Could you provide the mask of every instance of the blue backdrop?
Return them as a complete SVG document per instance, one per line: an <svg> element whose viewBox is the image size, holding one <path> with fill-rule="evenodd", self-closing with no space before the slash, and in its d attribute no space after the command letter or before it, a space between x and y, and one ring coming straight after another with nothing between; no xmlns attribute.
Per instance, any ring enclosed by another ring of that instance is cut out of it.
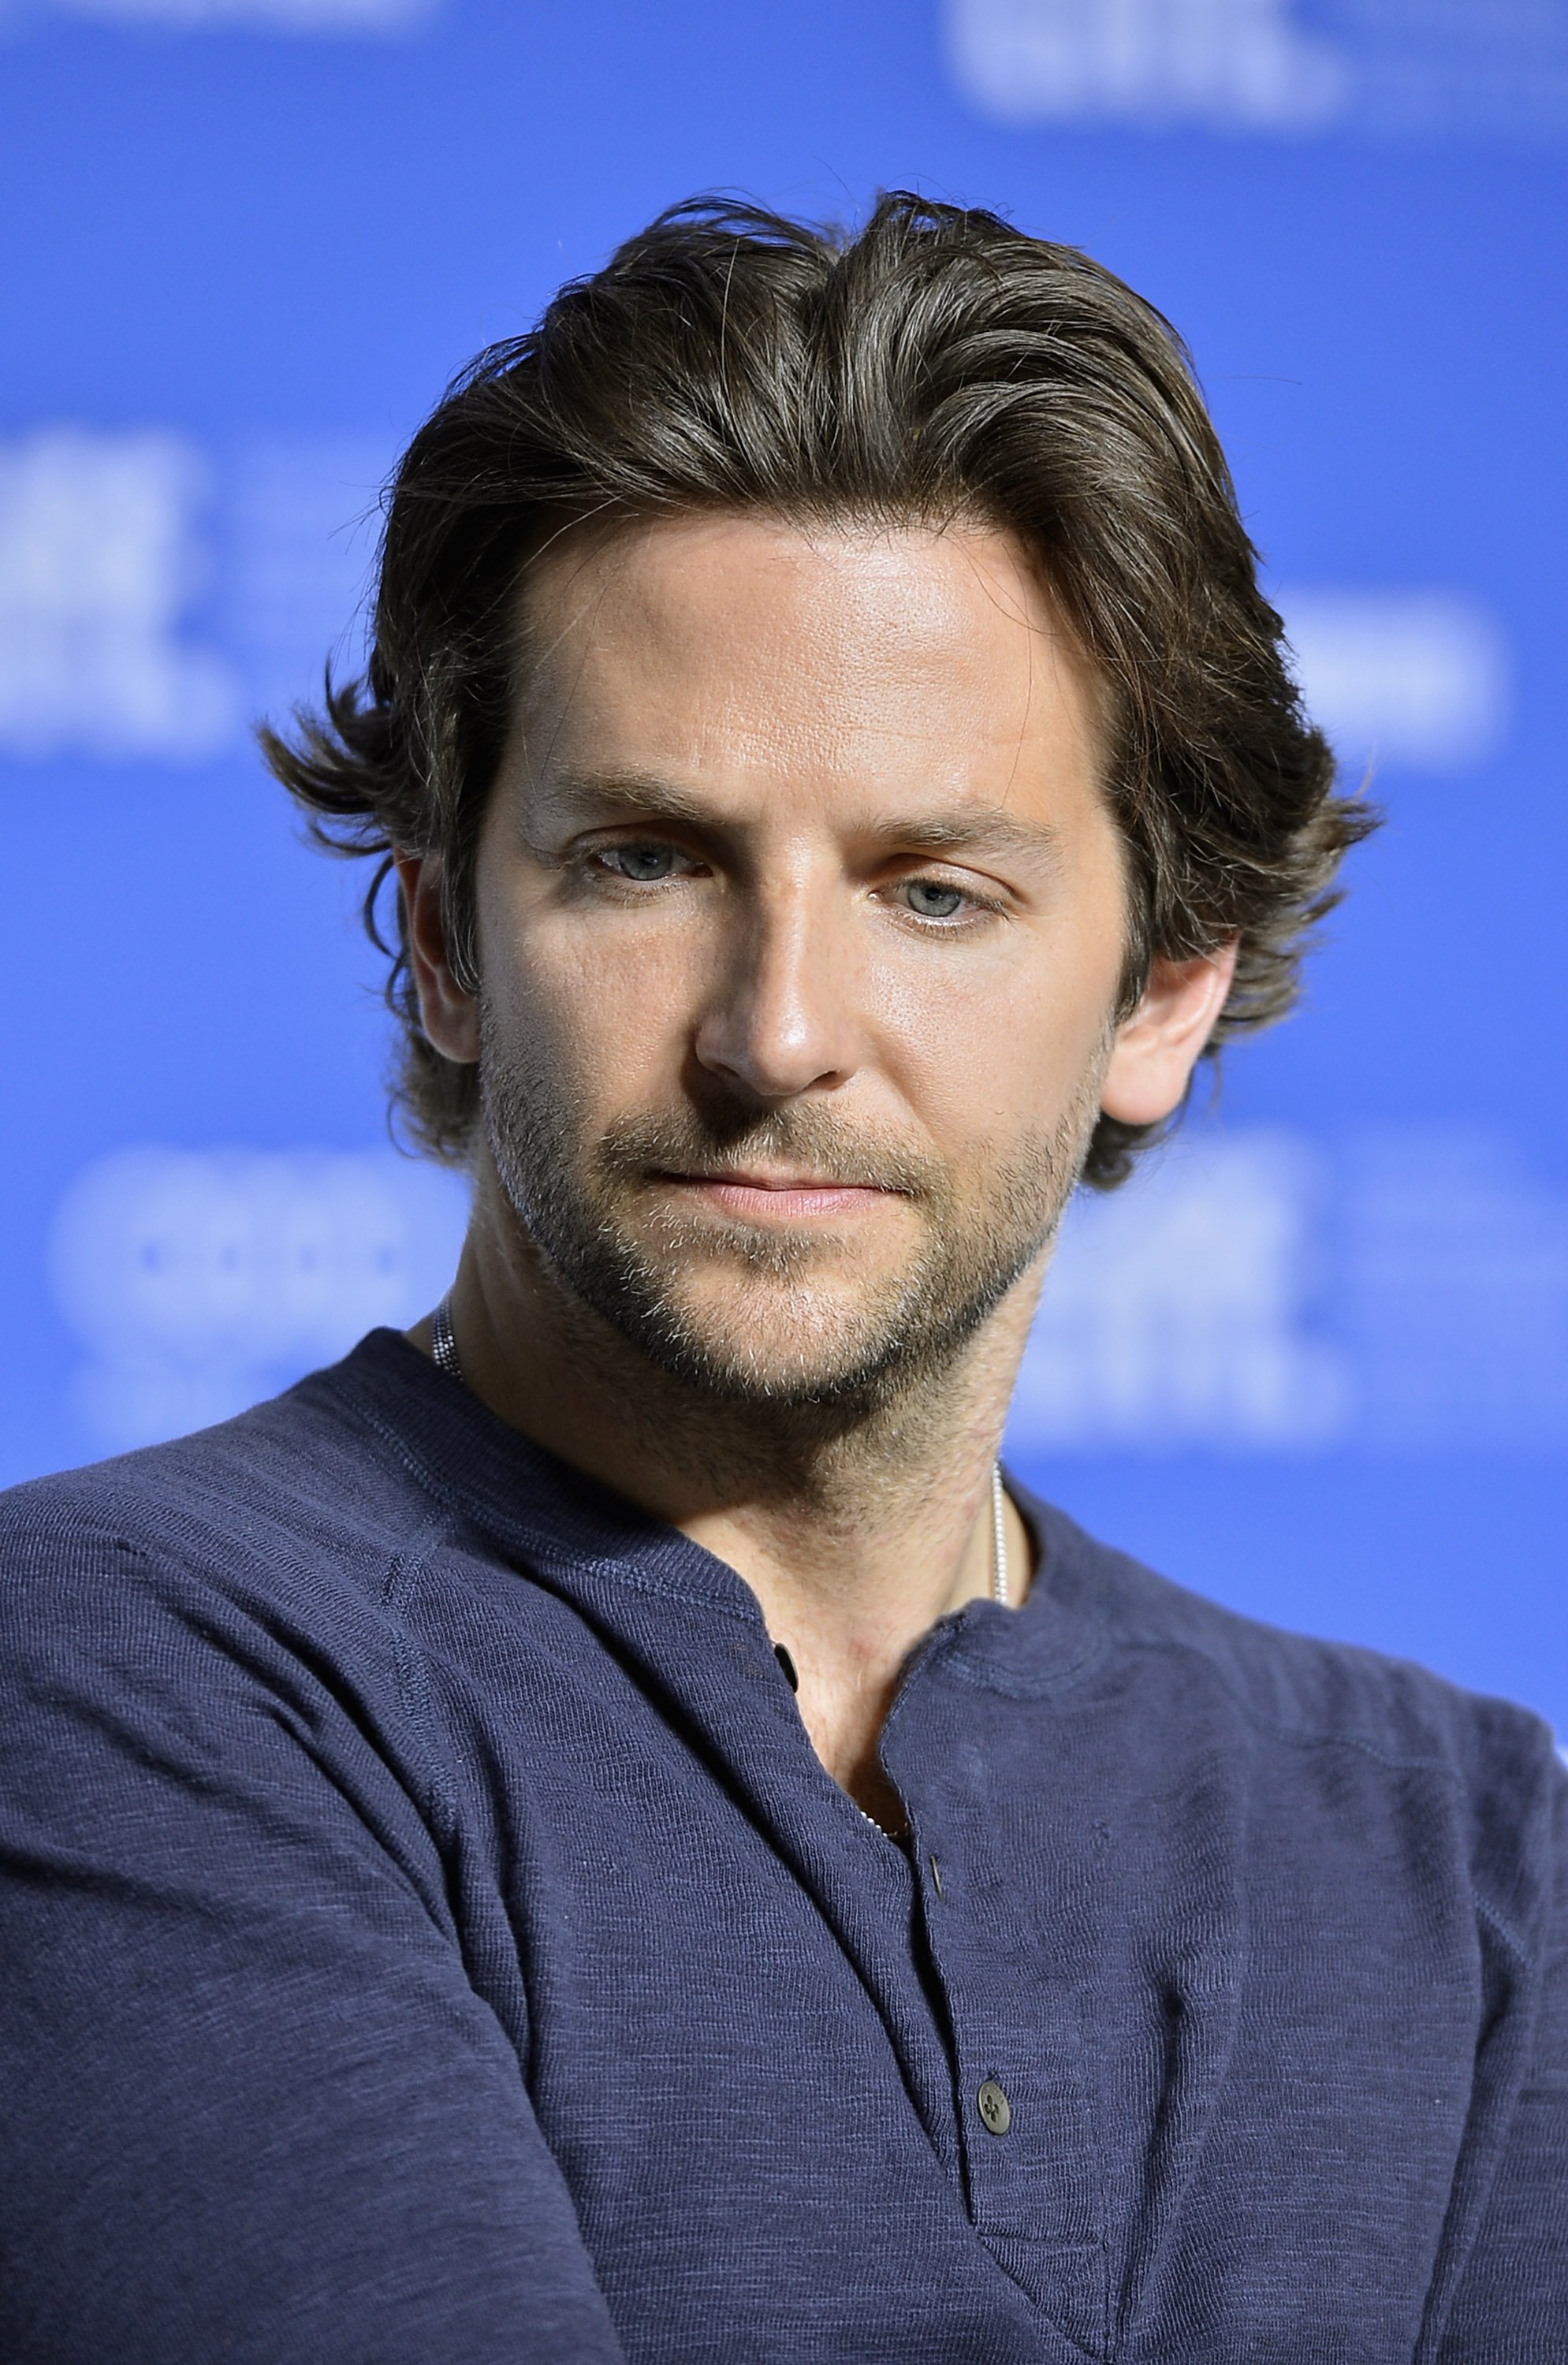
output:
<svg viewBox="0 0 1568 2365"><path fill-rule="evenodd" d="M738 187L794 210L853 215L879 184L985 203L1097 255L1159 304L1189 336L1317 712L1388 809L1296 1020L1232 1059L1220 1107L1129 1194L1076 1216L1026 1365L1011 1436L1015 1463L1078 1514L1183 1579L1258 1613L1398 1649L1568 1721L1562 1534L1568 1508L1568 1167L1561 949L1568 852L1560 702L1568 510L1562 375L1568 213L1568 5L1415 0L0 0L0 791L6 827L0 1479L16 1479L217 1417L437 1294L462 1222L456 1186L386 1149L380 1083L386 1040L347 876L307 854L246 742L249 718L308 689L328 645L352 655L376 481L453 368L665 203L700 187Z"/></svg>

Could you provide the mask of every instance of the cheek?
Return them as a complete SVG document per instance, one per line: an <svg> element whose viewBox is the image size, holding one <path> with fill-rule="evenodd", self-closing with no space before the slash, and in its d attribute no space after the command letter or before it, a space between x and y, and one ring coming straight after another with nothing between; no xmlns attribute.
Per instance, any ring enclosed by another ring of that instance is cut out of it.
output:
<svg viewBox="0 0 1568 2365"><path fill-rule="evenodd" d="M480 947L490 1007L507 1039L524 1048L530 1064L569 1083L577 1098L602 1104L638 1098L681 1072L690 962L688 950L646 930L583 929L540 903L525 901L483 929Z"/></svg>
<svg viewBox="0 0 1568 2365"><path fill-rule="evenodd" d="M874 1023L882 1064L933 1133L955 1145L963 1138L1002 1142L1055 1123L1073 1107L1102 1051L1120 974L1120 937L1113 927L1096 936L1070 930L1041 930L983 963L962 956L896 968L879 979Z"/></svg>

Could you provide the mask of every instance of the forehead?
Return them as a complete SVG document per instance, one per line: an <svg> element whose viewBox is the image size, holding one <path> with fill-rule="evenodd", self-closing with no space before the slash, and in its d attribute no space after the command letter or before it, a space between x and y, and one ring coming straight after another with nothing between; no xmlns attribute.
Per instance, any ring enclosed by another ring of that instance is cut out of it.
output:
<svg viewBox="0 0 1568 2365"><path fill-rule="evenodd" d="M1099 689L1030 559L1009 534L983 525L804 524L764 515L721 513L568 532L531 565L520 599L520 724L531 773L602 765L743 785L753 778L845 793L852 783L872 796L895 788L1014 803L1097 764Z"/></svg>

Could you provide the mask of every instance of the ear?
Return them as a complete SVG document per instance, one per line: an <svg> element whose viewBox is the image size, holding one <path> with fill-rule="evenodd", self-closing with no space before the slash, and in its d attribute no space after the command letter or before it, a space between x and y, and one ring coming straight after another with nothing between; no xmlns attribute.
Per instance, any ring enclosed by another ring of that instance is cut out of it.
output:
<svg viewBox="0 0 1568 2365"><path fill-rule="evenodd" d="M398 852L394 857L404 909L409 962L418 998L422 1030L433 1048L449 1059L467 1065L476 1061L479 1055L477 1000L454 978L448 959L442 888L442 867L439 854L414 855Z"/></svg>
<svg viewBox="0 0 1568 2365"><path fill-rule="evenodd" d="M1123 1123L1137 1126L1159 1123L1177 1109L1230 989L1238 948L1234 941L1208 955L1183 961L1155 960L1141 1002L1117 1029L1101 1095L1102 1112Z"/></svg>

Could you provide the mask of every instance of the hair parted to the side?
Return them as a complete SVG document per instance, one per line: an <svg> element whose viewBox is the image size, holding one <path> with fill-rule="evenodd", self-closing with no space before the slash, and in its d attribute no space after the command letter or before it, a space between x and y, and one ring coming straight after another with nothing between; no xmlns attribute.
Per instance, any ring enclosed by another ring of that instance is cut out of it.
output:
<svg viewBox="0 0 1568 2365"><path fill-rule="evenodd" d="M1189 958L1237 938L1240 957L1210 1048L1282 1016L1295 998L1305 939L1331 903L1340 856L1373 825L1366 806L1334 794L1331 752L1303 713L1223 456L1179 338L1156 310L1080 252L1029 237L993 215L890 193L857 234L820 230L753 207L700 198L665 213L592 276L563 286L532 332L485 351L455 381L406 453L389 490L369 665L363 679L328 688L320 713L298 712L292 740L263 731L265 757L329 847L380 859L365 902L367 925L392 961L386 996L403 1028L397 1101L421 1147L462 1161L478 1122L477 1071L438 1054L420 1028L401 907L393 944L378 930L377 902L394 850L441 853L450 958L474 987L473 874L476 846L514 693L516 594L526 554L568 522L732 508L809 520L984 521L1009 530L1031 554L1109 692L1114 743L1107 790L1124 842L1130 896L1124 1006L1134 1005L1153 957ZM1137 1149L1159 1130L1100 1119L1083 1178L1103 1189L1125 1178Z"/></svg>

